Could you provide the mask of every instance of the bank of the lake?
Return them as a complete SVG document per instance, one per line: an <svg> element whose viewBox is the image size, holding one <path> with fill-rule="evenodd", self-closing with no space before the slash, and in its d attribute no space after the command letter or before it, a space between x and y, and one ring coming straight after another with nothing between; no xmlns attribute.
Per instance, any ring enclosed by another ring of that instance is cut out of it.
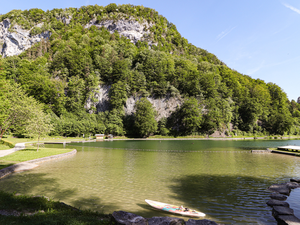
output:
<svg viewBox="0 0 300 225"><path fill-rule="evenodd" d="M73 155L77 153L77 150L75 149L72 151L64 149L52 149L44 148L36 149L30 148L26 148L21 150L20 150L7 155L0 158L0 179L15 172L19 172L33 169L39 166L38 163L56 159Z"/></svg>

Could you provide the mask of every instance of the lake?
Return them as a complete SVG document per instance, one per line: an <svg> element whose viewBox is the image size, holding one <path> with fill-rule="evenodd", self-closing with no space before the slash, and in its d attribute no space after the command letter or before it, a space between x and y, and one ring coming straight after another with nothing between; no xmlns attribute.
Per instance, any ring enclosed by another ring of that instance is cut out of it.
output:
<svg viewBox="0 0 300 225"><path fill-rule="evenodd" d="M272 184L286 182L291 178L300 178L300 158L277 154L252 154L249 150L286 145L300 145L300 140L168 140L164 141L154 140L127 140L125 141L111 141L87 143L73 143L65 147L74 148L78 151L76 155L43 163L36 169L11 175L0 180L0 189L5 191L33 195L44 195L82 209L91 209L106 213L111 213L118 210L128 211L145 217L160 216L171 216L173 215L158 211L148 206L144 200L148 199L185 206L206 213L206 218L220 223L235 224L277 224L271 213L271 208L265 204L270 198L270 193L266 189ZM62 147L62 145L47 145L47 147ZM293 207L298 208L297 203Z"/></svg>

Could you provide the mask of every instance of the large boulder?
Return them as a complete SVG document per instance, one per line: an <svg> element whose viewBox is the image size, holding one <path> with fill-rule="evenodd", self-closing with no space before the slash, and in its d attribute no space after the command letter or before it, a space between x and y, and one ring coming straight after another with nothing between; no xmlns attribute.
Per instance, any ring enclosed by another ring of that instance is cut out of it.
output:
<svg viewBox="0 0 300 225"><path fill-rule="evenodd" d="M138 215L131 213L123 211L114 211L112 215L115 220L118 223L116 224L133 225L146 225L148 224L146 219Z"/></svg>
<svg viewBox="0 0 300 225"><path fill-rule="evenodd" d="M205 220L199 220L189 219L186 223L183 219L174 217L154 217L146 219L138 215L131 213L123 211L116 211L114 212L113 212L112 216L117 224L122 225L218 225L216 222L204 219Z"/></svg>
<svg viewBox="0 0 300 225"><path fill-rule="evenodd" d="M268 201L267 204L268 205L272 207L274 206L278 206L289 207L289 204L287 202L279 201L281 200L272 199Z"/></svg>
<svg viewBox="0 0 300 225"><path fill-rule="evenodd" d="M290 189L287 185L288 184L284 183L282 184L276 184L272 185L268 188L271 192L272 191L282 194L287 195L289 195L291 190Z"/></svg>
<svg viewBox="0 0 300 225"><path fill-rule="evenodd" d="M274 206L273 209L272 213L275 218L276 218L280 215L294 215L294 213L293 209L292 209L288 207L278 206Z"/></svg>
<svg viewBox="0 0 300 225"><path fill-rule="evenodd" d="M197 220L189 219L186 223L186 225L218 225L216 222L205 219L203 220Z"/></svg>
<svg viewBox="0 0 300 225"><path fill-rule="evenodd" d="M148 224L149 225L184 225L185 223L186 222L182 219L173 217L153 217L148 219L147 218Z"/></svg>
<svg viewBox="0 0 300 225"><path fill-rule="evenodd" d="M273 193L270 195L271 199L274 199L283 201L287 199L287 197L288 196L277 193L273 192L275 193Z"/></svg>

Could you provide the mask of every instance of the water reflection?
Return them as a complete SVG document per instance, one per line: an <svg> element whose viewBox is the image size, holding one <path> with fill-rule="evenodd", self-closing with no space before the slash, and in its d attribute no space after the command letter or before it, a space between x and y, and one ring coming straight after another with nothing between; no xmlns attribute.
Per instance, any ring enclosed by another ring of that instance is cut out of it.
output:
<svg viewBox="0 0 300 225"><path fill-rule="evenodd" d="M86 208L108 213L118 210L123 210L135 213L146 217L159 216L171 216L166 213L154 210L144 202L145 198L194 208L207 214L206 219L211 219L221 223L249 224L253 223L268 224L277 224L271 215L271 210L266 204L270 194L265 189L272 184L284 182L290 178L299 176L300 158L273 154L253 154L240 148L243 142L246 149L261 147L268 144L264 142L211 141L207 142L195 141L169 141L163 142L155 141L126 142L91 143L96 146L106 145L110 149L80 145L76 145L77 155L59 160L44 163L39 167L31 171L15 174L0 181L0 189L6 191L38 195L45 195L81 208ZM118 149L122 147L135 150L128 150Z"/></svg>

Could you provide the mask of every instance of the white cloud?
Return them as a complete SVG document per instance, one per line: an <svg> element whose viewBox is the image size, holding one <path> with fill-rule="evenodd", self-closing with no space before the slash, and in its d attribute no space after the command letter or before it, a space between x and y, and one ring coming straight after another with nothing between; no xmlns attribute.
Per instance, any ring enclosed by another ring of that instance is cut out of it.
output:
<svg viewBox="0 0 300 225"><path fill-rule="evenodd" d="M227 29L221 33L217 36L216 40L219 41L225 37L227 35L234 29L237 27L232 27L234 28Z"/></svg>
<svg viewBox="0 0 300 225"><path fill-rule="evenodd" d="M261 69L265 66L265 61L263 60L260 65L259 65L255 68L249 69L251 70L248 70L246 74L249 75L251 75L255 73Z"/></svg>
<svg viewBox="0 0 300 225"><path fill-rule="evenodd" d="M284 3L283 4L284 6L299 14L300 14L300 10L288 4Z"/></svg>

